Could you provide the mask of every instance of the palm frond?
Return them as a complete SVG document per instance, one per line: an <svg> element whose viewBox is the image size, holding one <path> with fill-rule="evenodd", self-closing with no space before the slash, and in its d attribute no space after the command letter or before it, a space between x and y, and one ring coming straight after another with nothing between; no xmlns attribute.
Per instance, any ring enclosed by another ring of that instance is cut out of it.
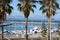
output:
<svg viewBox="0 0 60 40"><path fill-rule="evenodd" d="M3 9L4 8L0 7L0 13L3 12Z"/></svg>
<svg viewBox="0 0 60 40"><path fill-rule="evenodd" d="M18 2L17 6L21 6L20 2L19 4Z"/></svg>
<svg viewBox="0 0 60 40"><path fill-rule="evenodd" d="M55 3L56 1L57 0L52 0L52 3Z"/></svg>
<svg viewBox="0 0 60 40"><path fill-rule="evenodd" d="M49 19L51 15L47 13L46 12L46 15Z"/></svg>
<svg viewBox="0 0 60 40"><path fill-rule="evenodd" d="M32 5L32 7L36 8L36 5Z"/></svg>
<svg viewBox="0 0 60 40"><path fill-rule="evenodd" d="M22 7L20 3L17 4L19 10L22 11L23 7L23 5Z"/></svg>
<svg viewBox="0 0 60 40"><path fill-rule="evenodd" d="M34 13L34 12L33 8L29 9Z"/></svg>
<svg viewBox="0 0 60 40"><path fill-rule="evenodd" d="M11 9L8 9L4 11L8 12L6 13L10 15L12 11Z"/></svg>
<svg viewBox="0 0 60 40"><path fill-rule="evenodd" d="M19 0L20 2L24 2L26 0Z"/></svg>
<svg viewBox="0 0 60 40"><path fill-rule="evenodd" d="M32 1L30 0L20 0L18 1L23 3L22 7L20 3L17 4L19 10L24 12L25 19L26 18L29 16L31 10L34 14L34 11L32 7L36 8L36 6L30 2Z"/></svg>
<svg viewBox="0 0 60 40"><path fill-rule="evenodd" d="M49 17L53 14L52 13L51 14L49 9L47 9L46 14L47 18L51 18Z"/></svg>
<svg viewBox="0 0 60 40"><path fill-rule="evenodd" d="M52 10L53 17L55 14L56 14L54 10Z"/></svg>
<svg viewBox="0 0 60 40"><path fill-rule="evenodd" d="M48 10L46 9L44 9L43 8L42 13L44 13Z"/></svg>
<svg viewBox="0 0 60 40"><path fill-rule="evenodd" d="M34 0L30 2L36 3L39 1Z"/></svg>
<svg viewBox="0 0 60 40"><path fill-rule="evenodd" d="M40 4L43 4L43 1L39 1Z"/></svg>
<svg viewBox="0 0 60 40"><path fill-rule="evenodd" d="M23 7L19 7L17 8L21 11L23 11Z"/></svg>
<svg viewBox="0 0 60 40"><path fill-rule="evenodd" d="M59 6L60 5L56 2L55 4L56 8L60 9Z"/></svg>
<svg viewBox="0 0 60 40"><path fill-rule="evenodd" d="M45 5L42 5L39 10L43 10L45 7Z"/></svg>
<svg viewBox="0 0 60 40"><path fill-rule="evenodd" d="M53 17L56 13L56 9L60 9L58 2L55 0L40 0L39 2L42 6L41 5L40 10L42 10L42 13L46 13L46 15L48 18L53 15ZM51 1L51 6L50 4ZM50 12L51 9L51 14ZM47 9L47 10L46 11L46 9Z"/></svg>
<svg viewBox="0 0 60 40"><path fill-rule="evenodd" d="M13 1L11 0L4 0L9 3Z"/></svg>
<svg viewBox="0 0 60 40"><path fill-rule="evenodd" d="M9 8L13 9L13 7L8 4L7 5Z"/></svg>
<svg viewBox="0 0 60 40"><path fill-rule="evenodd" d="M6 5L4 10L8 13L6 14L10 14L12 11L13 7L9 5Z"/></svg>
<svg viewBox="0 0 60 40"><path fill-rule="evenodd" d="M12 2L12 0L2 0L2 2L8 3Z"/></svg>

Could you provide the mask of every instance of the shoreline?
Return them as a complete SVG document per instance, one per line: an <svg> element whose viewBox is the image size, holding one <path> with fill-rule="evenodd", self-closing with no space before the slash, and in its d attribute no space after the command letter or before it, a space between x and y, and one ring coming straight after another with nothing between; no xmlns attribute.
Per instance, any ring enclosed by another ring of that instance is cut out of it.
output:
<svg viewBox="0 0 60 40"><path fill-rule="evenodd" d="M24 38L4 38L4 40L27 40ZM43 38L40 37L36 38L28 38L28 40L47 40L47 38ZM50 39L54 40L58 40L60 38L54 37ZM0 38L0 40L1 40L1 39Z"/></svg>
<svg viewBox="0 0 60 40"><path fill-rule="evenodd" d="M25 38L4 38L4 40L25 40ZM28 40L44 40L42 39L46 40L46 38L28 38ZM0 38L0 40L1 40L1 39Z"/></svg>
<svg viewBox="0 0 60 40"><path fill-rule="evenodd" d="M15 24L25 24L25 22L10 22L8 23ZM28 22L28 24L42 24L43 22ZM51 22L51 24L58 24L60 22ZM44 22L46 24L48 24L48 22Z"/></svg>

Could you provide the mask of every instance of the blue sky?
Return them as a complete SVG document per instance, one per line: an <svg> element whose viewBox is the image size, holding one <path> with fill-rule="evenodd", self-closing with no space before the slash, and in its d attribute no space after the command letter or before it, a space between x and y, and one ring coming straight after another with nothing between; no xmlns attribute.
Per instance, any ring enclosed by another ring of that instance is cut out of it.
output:
<svg viewBox="0 0 60 40"><path fill-rule="evenodd" d="M17 7L18 0L13 0L13 3L12 1L11 6L15 7L14 8L12 11L11 15L8 15L7 13L7 18L5 19L11 20L9 19L16 20L24 20L25 19L24 16L23 12L20 12ZM30 12L29 20L47 20L46 15L44 13L43 15L41 11L39 11L40 6L41 5L36 3L37 8L34 8L35 13L34 11L34 13ZM56 14L57 15L53 16L52 17L53 20L58 20L56 21L60 20L60 16L59 18L60 14L60 10L58 10L57 9ZM59 4L60 6L60 0L57 0Z"/></svg>

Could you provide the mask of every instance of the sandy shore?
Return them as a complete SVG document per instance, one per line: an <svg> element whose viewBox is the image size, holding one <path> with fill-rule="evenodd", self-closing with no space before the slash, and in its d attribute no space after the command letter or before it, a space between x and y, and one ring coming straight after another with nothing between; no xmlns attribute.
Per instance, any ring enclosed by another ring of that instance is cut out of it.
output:
<svg viewBox="0 0 60 40"><path fill-rule="evenodd" d="M12 38L6 39L6 38L2 40L27 40L25 38ZM45 38L30 38L28 40L48 40ZM1 39L0 38L0 40L1 40Z"/></svg>
<svg viewBox="0 0 60 40"><path fill-rule="evenodd" d="M27 40L25 38L12 38L6 39L6 38L2 40ZM40 38L29 38L28 40L47 40L47 38L42 38L38 37ZM60 38L55 37L50 40L60 40ZM0 38L0 40L1 40L1 39Z"/></svg>

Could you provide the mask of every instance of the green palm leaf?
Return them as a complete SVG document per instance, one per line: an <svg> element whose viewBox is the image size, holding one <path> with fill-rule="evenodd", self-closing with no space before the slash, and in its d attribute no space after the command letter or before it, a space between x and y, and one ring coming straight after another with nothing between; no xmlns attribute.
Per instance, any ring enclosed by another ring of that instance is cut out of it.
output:
<svg viewBox="0 0 60 40"><path fill-rule="evenodd" d="M2 2L7 3L9 3L13 1L11 0L2 0Z"/></svg>
<svg viewBox="0 0 60 40"><path fill-rule="evenodd" d="M20 2L19 4L18 2L17 6L21 6Z"/></svg>
<svg viewBox="0 0 60 40"><path fill-rule="evenodd" d="M59 6L60 5L56 2L55 4L58 9L60 9Z"/></svg>
<svg viewBox="0 0 60 40"><path fill-rule="evenodd" d="M12 11L13 7L9 5L7 5L5 6L5 10L9 15Z"/></svg>
<svg viewBox="0 0 60 40"><path fill-rule="evenodd" d="M23 8L19 2L17 5L19 10L22 11L23 9Z"/></svg>
<svg viewBox="0 0 60 40"><path fill-rule="evenodd" d="M45 5L42 5L39 10L43 10L45 7Z"/></svg>
<svg viewBox="0 0 60 40"><path fill-rule="evenodd" d="M24 2L26 0L19 0L20 2Z"/></svg>
<svg viewBox="0 0 60 40"><path fill-rule="evenodd" d="M43 4L43 1L39 1L40 4Z"/></svg>
<svg viewBox="0 0 60 40"><path fill-rule="evenodd" d="M30 10L34 13L34 10L31 8Z"/></svg>
<svg viewBox="0 0 60 40"><path fill-rule="evenodd" d="M54 10L52 10L53 17L55 14L56 14Z"/></svg>
<svg viewBox="0 0 60 40"><path fill-rule="evenodd" d="M23 11L23 8L21 7L18 8L20 9L18 10Z"/></svg>
<svg viewBox="0 0 60 40"><path fill-rule="evenodd" d="M52 15L54 16L56 12L56 9L60 9L59 6L59 4L55 1L57 0L47 0L49 1L45 0L41 0L39 1L42 6L41 6L39 10L42 10L42 13L46 13L46 16L49 17ZM45 11L45 8L48 9L49 12L48 13L46 9ZM50 9L52 9L51 13L50 14ZM50 4L51 1L51 6Z"/></svg>
<svg viewBox="0 0 60 40"><path fill-rule="evenodd" d="M50 12L49 14L47 10L46 14L47 18L50 18L51 14L50 16Z"/></svg>
<svg viewBox="0 0 60 40"><path fill-rule="evenodd" d="M13 9L13 7L8 4L7 5L9 8Z"/></svg>
<svg viewBox="0 0 60 40"><path fill-rule="evenodd" d="M13 1L11 0L4 0L9 3Z"/></svg>
<svg viewBox="0 0 60 40"><path fill-rule="evenodd" d="M0 13L2 13L3 12L3 8L1 6L0 8Z"/></svg>
<svg viewBox="0 0 60 40"><path fill-rule="evenodd" d="M30 1L33 3L37 3L39 1L34 0Z"/></svg>
<svg viewBox="0 0 60 40"><path fill-rule="evenodd" d="M12 11L13 10L9 9L5 11L8 12L6 13L10 15Z"/></svg>
<svg viewBox="0 0 60 40"><path fill-rule="evenodd" d="M36 8L36 5L32 5L32 7Z"/></svg>
<svg viewBox="0 0 60 40"><path fill-rule="evenodd" d="M24 18L28 18L29 15L26 14L30 14L30 10L31 11L34 13L33 7L34 8L35 8L37 7L33 4L32 4L31 0L19 0L20 3L17 4L19 10L23 12L24 12L24 16L27 16ZM22 3L24 4L19 4Z"/></svg>
<svg viewBox="0 0 60 40"><path fill-rule="evenodd" d="M43 8L42 13L44 13L48 10L46 9L44 9Z"/></svg>

